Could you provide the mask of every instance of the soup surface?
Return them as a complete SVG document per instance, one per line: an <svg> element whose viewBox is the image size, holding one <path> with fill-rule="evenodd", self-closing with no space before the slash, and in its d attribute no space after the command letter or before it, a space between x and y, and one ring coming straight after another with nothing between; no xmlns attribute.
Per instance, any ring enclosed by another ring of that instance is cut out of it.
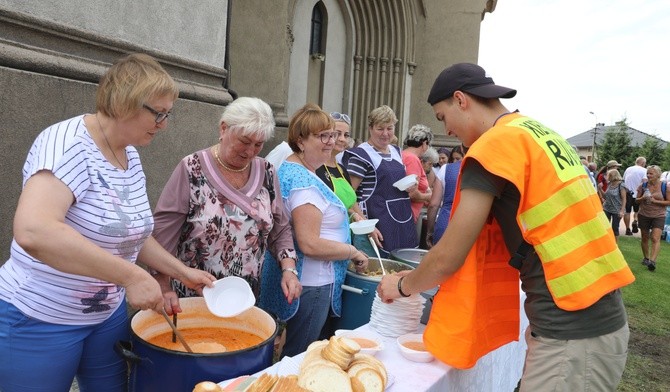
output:
<svg viewBox="0 0 670 392"><path fill-rule="evenodd" d="M414 341L404 342L403 344L406 348L417 351L427 351L423 342Z"/></svg>
<svg viewBox="0 0 670 392"><path fill-rule="evenodd" d="M240 350L257 345L264 340L257 335L242 331L224 328L203 328L192 328L178 329L187 343L195 353L219 353ZM172 330L146 340L150 343L160 347L176 351L186 352L186 350L179 340L172 342Z"/></svg>
<svg viewBox="0 0 670 392"><path fill-rule="evenodd" d="M378 344L374 341L369 339L358 337L348 337L351 339L357 342L361 348L377 348Z"/></svg>

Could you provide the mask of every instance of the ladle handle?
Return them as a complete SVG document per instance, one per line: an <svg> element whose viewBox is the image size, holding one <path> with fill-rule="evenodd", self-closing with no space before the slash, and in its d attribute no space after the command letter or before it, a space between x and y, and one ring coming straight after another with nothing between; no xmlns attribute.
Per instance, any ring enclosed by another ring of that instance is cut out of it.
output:
<svg viewBox="0 0 670 392"><path fill-rule="evenodd" d="M193 351L187 343L180 332L179 332L174 324L167 314L164 309L161 309L161 313L167 322L170 326L173 332L182 345L184 346L189 353L192 353Z"/></svg>
<svg viewBox="0 0 670 392"><path fill-rule="evenodd" d="M377 246L372 236L368 236L368 238L374 250L379 261L382 272L382 275L386 275L386 272Z"/></svg>
<svg viewBox="0 0 670 392"><path fill-rule="evenodd" d="M176 329L177 325L178 319L177 313L173 313L172 321ZM172 337L172 342L175 343L176 341L176 334L173 330Z"/></svg>

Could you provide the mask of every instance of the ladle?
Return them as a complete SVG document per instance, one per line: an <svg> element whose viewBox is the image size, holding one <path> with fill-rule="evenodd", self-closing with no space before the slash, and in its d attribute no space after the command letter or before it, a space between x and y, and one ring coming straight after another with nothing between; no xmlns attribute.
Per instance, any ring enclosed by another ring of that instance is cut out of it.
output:
<svg viewBox="0 0 670 392"><path fill-rule="evenodd" d="M382 271L382 275L386 275L386 272L383 263L382 259L380 256L380 254L377 246L374 240L371 236L368 236L368 238L372 246L379 261L380 266Z"/></svg>
<svg viewBox="0 0 670 392"><path fill-rule="evenodd" d="M173 332L182 345L184 346L187 351L187 352L192 353L193 351L189 345L188 345L183 336L177 329L167 314L164 309L161 309L161 313L167 322L170 326Z"/></svg>
<svg viewBox="0 0 670 392"><path fill-rule="evenodd" d="M177 319L177 313L173 313L173 317L172 321L176 328L177 326L178 317ZM171 342L176 343L176 335L174 331L173 330Z"/></svg>

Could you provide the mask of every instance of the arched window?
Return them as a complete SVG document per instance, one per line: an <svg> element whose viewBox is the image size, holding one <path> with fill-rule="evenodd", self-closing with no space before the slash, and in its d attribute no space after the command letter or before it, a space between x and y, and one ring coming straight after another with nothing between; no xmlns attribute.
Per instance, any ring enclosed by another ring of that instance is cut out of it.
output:
<svg viewBox="0 0 670 392"><path fill-rule="evenodd" d="M317 2L312 10L311 27L310 48L309 55L321 54L325 54L325 38L326 18L325 5L321 2Z"/></svg>

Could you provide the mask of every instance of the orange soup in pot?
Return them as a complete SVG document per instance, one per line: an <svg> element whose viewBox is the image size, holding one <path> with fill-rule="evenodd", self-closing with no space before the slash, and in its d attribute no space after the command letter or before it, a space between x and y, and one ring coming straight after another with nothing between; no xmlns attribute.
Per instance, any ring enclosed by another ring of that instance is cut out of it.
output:
<svg viewBox="0 0 670 392"><path fill-rule="evenodd" d="M262 342L262 338L254 334L238 330L223 328L216 328L199 327L193 328L178 329L189 346L190 346L194 353L220 353L241 350L254 346ZM151 344L171 350L185 352L187 351L179 341L172 342L172 331L168 331L146 340Z"/></svg>

